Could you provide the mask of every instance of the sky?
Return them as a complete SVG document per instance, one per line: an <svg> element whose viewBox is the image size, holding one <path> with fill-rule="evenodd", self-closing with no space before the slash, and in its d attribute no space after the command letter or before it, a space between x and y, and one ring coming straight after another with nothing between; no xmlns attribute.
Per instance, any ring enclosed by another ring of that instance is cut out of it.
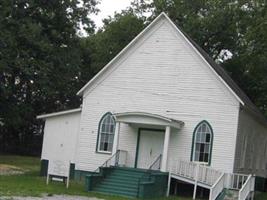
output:
<svg viewBox="0 0 267 200"><path fill-rule="evenodd" d="M100 10L101 11L97 14L99 15L92 15L91 18L95 21L96 25L98 28L102 26L103 25L102 20L103 19L108 17L109 16L113 16L113 15L115 11L119 12L124 9L131 5L130 4L132 0L101 0L101 2L98 6L98 7Z"/></svg>

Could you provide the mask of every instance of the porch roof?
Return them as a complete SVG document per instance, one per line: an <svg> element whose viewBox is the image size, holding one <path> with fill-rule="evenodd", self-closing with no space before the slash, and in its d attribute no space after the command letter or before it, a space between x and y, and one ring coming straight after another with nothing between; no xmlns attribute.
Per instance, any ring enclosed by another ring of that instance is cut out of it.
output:
<svg viewBox="0 0 267 200"><path fill-rule="evenodd" d="M113 114L117 122L121 122L131 124L149 125L158 126L169 126L175 128L180 129L184 126L184 122L170 118L160 115L150 113L142 112L125 112L123 113L117 113Z"/></svg>

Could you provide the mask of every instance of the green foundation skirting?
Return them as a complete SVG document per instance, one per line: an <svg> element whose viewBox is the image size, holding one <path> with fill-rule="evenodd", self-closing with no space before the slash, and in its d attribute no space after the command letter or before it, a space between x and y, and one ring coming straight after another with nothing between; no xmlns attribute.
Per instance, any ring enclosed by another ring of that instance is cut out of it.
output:
<svg viewBox="0 0 267 200"><path fill-rule="evenodd" d="M266 191L266 187L265 189L266 183L266 179L265 178L256 176L255 181L255 190L257 191L261 191L262 192Z"/></svg>
<svg viewBox="0 0 267 200"><path fill-rule="evenodd" d="M94 172L86 171L78 170L74 170L74 180L79 181L84 181L86 176L89 175L90 175Z"/></svg>
<svg viewBox="0 0 267 200"><path fill-rule="evenodd" d="M41 176L47 176L48 166L49 161L47 160L41 160L40 175Z"/></svg>

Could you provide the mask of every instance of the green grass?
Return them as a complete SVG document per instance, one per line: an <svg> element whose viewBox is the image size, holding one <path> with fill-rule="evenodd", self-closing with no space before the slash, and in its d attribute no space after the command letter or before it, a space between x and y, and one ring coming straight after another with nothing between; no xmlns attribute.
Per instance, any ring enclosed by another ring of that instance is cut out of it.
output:
<svg viewBox="0 0 267 200"><path fill-rule="evenodd" d="M108 200L125 200L129 198L114 196L105 195L84 191L84 182L79 182L71 181L69 189L67 189L63 183L53 182L46 186L46 179L39 176L40 163L40 159L32 157L12 156L6 156L0 155L0 164L13 165L22 169L26 173L21 175L0 176L0 197L3 196L41 196L42 194L46 194L50 195L59 194L78 195L92 197L96 197ZM158 198L158 200L190 200L190 198L176 197L171 197L167 198ZM256 195L255 200L267 200L267 193L260 193Z"/></svg>
<svg viewBox="0 0 267 200"><path fill-rule="evenodd" d="M267 198L267 193L266 192L264 193L259 193L255 196L254 200L266 200Z"/></svg>
<svg viewBox="0 0 267 200"><path fill-rule="evenodd" d="M71 180L69 189L67 189L63 183L53 182L46 186L46 178L38 176L40 167L40 159L32 157L12 156L6 156L0 155L0 164L6 164L15 166L20 168L25 171L25 174L19 175L0 176L0 197L3 196L40 196L43 194L53 195L54 194L59 194L78 195L92 197L97 197L108 200L124 200L129 199L123 197L113 196L98 194L90 192L86 192L84 189L84 183L76 182ZM187 198L175 197L171 197L167 200L190 200ZM157 200L163 200L167 198L160 198Z"/></svg>

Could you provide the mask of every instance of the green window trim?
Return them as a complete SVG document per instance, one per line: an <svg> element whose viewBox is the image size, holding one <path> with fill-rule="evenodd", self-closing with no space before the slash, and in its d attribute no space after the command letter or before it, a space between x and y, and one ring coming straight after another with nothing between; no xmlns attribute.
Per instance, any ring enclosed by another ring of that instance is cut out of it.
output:
<svg viewBox="0 0 267 200"><path fill-rule="evenodd" d="M101 128L102 121L109 115L111 115L114 121L115 121L115 119L112 113L110 112L108 112L104 114L101 118L98 124L98 132L96 144L96 153L105 154L112 154L112 150L111 152L107 151L100 151L99 149L99 145L100 141L98 140L100 140ZM113 136L113 140L112 147L114 142L114 138ZM115 133L115 126L114 128L114 135ZM116 121L115 124L116 126Z"/></svg>
<svg viewBox="0 0 267 200"><path fill-rule="evenodd" d="M213 145L214 135L212 127L208 121L204 120L202 120L202 121L198 123L194 130L192 140L191 152L191 156L190 160L193 162L194 162L193 157L194 159L194 155L195 151L194 153L195 145L196 133L199 127L204 123L209 127L211 136L210 141L209 158L208 162L206 163L210 166L211 165L212 153Z"/></svg>

